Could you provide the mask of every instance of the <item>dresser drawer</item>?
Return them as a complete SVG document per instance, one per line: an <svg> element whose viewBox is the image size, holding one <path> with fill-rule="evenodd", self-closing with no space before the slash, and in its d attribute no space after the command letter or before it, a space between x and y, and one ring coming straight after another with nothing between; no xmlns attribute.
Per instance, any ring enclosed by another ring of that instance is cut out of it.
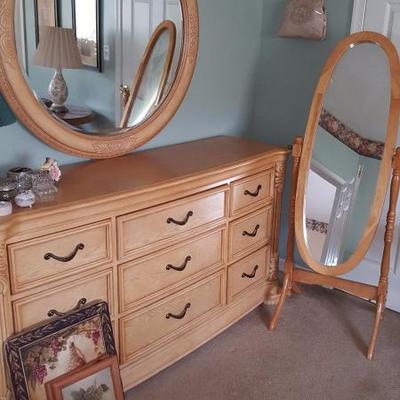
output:
<svg viewBox="0 0 400 400"><path fill-rule="evenodd" d="M166 345L168 341L172 340L175 334L180 333L205 317L223 305L224 301L224 286L223 271L209 278L203 280L179 293L128 317L122 319L120 323L121 345L121 359L123 364L145 352L149 351L150 347L155 348L162 345Z"/></svg>
<svg viewBox="0 0 400 400"><path fill-rule="evenodd" d="M181 245L131 263L128 263L119 267L119 284L121 296L120 300L121 312L125 311L136 302L140 301L147 296L151 298L172 290L180 284L202 271L213 266L223 265L223 250L222 250L224 231L220 230L196 238Z"/></svg>
<svg viewBox="0 0 400 400"><path fill-rule="evenodd" d="M10 268L12 289L15 293L74 274L82 270L111 261L110 234L111 226L109 221L86 226L10 245L8 248L10 261Z"/></svg>
<svg viewBox="0 0 400 400"><path fill-rule="evenodd" d="M13 302L13 311L16 330L19 331L25 328L48 318L47 314L50 309L54 309L60 312L64 312L69 311L77 305L79 300L84 298L89 302L96 300L102 300L107 301L110 307L110 312L113 313L112 278L112 271L104 271L90 277L77 280L77 282L50 290L42 293L18 300Z"/></svg>
<svg viewBox="0 0 400 400"><path fill-rule="evenodd" d="M231 265L228 270L228 302L234 301L236 297L246 289L255 284L261 280L266 278L267 266L269 259L269 247L266 247Z"/></svg>
<svg viewBox="0 0 400 400"><path fill-rule="evenodd" d="M253 213L248 216L239 219L231 223L229 227L229 257L230 261L239 258L249 252L260 246L267 243L270 239L271 233L272 215L272 211L271 207L268 207Z"/></svg>
<svg viewBox="0 0 400 400"><path fill-rule="evenodd" d="M153 251L156 242L159 248L171 244L171 239L177 241L176 236L185 234L194 229L225 218L225 191L222 190L204 193L158 207L148 209L118 218L119 246L119 257L123 259L132 253L146 254L151 246Z"/></svg>
<svg viewBox="0 0 400 400"><path fill-rule="evenodd" d="M246 209L269 201L273 197L274 172L274 168L261 173L238 181L232 184L231 199L231 215L234 215Z"/></svg>

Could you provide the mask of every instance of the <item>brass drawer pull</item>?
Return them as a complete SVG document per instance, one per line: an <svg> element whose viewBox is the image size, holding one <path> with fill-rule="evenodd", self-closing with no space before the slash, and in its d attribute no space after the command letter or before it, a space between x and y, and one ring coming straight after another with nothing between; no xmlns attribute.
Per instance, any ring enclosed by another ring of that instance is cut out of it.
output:
<svg viewBox="0 0 400 400"><path fill-rule="evenodd" d="M171 269L175 271L181 272L185 270L187 266L189 261L191 261L192 257L191 256L187 256L184 262L180 267L176 267L171 264L169 264L166 266L166 270L171 270Z"/></svg>
<svg viewBox="0 0 400 400"><path fill-rule="evenodd" d="M253 232L252 233L246 232L248 231L243 231L242 235L244 236L255 237L256 237L257 234L259 229L260 229L260 225L258 224L257 224Z"/></svg>
<svg viewBox="0 0 400 400"><path fill-rule="evenodd" d="M184 220L180 221L178 221L172 218L171 217L167 219L167 222L168 224L173 223L177 225L183 226L187 224L189 220L190 217L193 216L193 211L189 211L186 216Z"/></svg>
<svg viewBox="0 0 400 400"><path fill-rule="evenodd" d="M79 250L83 250L85 247L86 246L82 243L81 243L77 245L73 252L69 255L65 257L63 257L57 256L51 253L47 253L44 255L44 259L46 260L50 260L52 258L58 261L63 262L69 262L73 260L76 256Z"/></svg>
<svg viewBox="0 0 400 400"><path fill-rule="evenodd" d="M60 312L54 309L50 310L49 310L47 314L49 318L50 317L57 316L61 317L66 315L66 313ZM73 311L79 310L81 307L87 303L87 299L85 298L81 298L73 309Z"/></svg>
<svg viewBox="0 0 400 400"><path fill-rule="evenodd" d="M180 320L184 318L186 315L187 311L191 306L191 304L189 303L187 303L184 308L184 309L181 314L177 315L175 315L171 313L169 313L166 315L166 319L168 319L172 318Z"/></svg>
<svg viewBox="0 0 400 400"><path fill-rule="evenodd" d="M244 193L244 195L253 197L257 197L259 194L262 188L262 185L258 185L257 190L254 192L250 192L249 190L245 190Z"/></svg>
<svg viewBox="0 0 400 400"><path fill-rule="evenodd" d="M257 264L254 268L253 272L250 274L242 273L242 278L247 278L251 279L255 278L257 270L258 270L259 266Z"/></svg>

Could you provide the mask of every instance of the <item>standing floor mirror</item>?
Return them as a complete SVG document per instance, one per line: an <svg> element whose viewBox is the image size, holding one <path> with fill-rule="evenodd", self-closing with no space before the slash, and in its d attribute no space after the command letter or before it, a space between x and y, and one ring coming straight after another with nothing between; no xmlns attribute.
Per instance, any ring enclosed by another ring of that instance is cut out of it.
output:
<svg viewBox="0 0 400 400"><path fill-rule="evenodd" d="M400 180L400 150L396 148L400 106L400 66L397 51L389 39L377 33L363 32L351 35L340 42L330 55L322 72L313 100L304 138L296 138L292 150L292 179L287 250L283 285L279 300L269 326L271 330L275 329L287 296L294 292L300 292L298 284L326 285L374 302L376 306L376 314L367 354L368 360L373 357L379 328L386 302L391 248ZM374 239L389 185L389 209L387 215L385 235L382 239L382 253L381 270L377 272L377 284L372 285L351 281L341 276L359 266ZM309 268L295 267L294 260L295 243L303 261Z"/></svg>

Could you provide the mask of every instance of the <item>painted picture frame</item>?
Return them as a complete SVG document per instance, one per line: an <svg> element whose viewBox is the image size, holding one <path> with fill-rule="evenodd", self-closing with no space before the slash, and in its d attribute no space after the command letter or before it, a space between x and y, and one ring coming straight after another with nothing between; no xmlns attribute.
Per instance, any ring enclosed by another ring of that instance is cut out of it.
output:
<svg viewBox="0 0 400 400"><path fill-rule="evenodd" d="M11 387L14 393L14 397L19 400L46 400L45 387L46 383L60 376L73 371L91 362L109 355L116 355L116 348L113 335L112 326L107 303L103 302L95 302L65 314L56 313L60 316L51 319L45 323L34 327L8 339L5 344L5 350L10 376Z"/></svg>
<svg viewBox="0 0 400 400"><path fill-rule="evenodd" d="M58 11L57 0L34 0L35 24L36 46L39 44L40 36L40 31L43 27L50 26L52 27L59 26L59 18Z"/></svg>
<svg viewBox="0 0 400 400"><path fill-rule="evenodd" d="M58 400L84 400L88 399L105 400L124 400L123 388L120 376L117 356L113 356L87 365L75 371L60 377L45 384L47 399Z"/></svg>
<svg viewBox="0 0 400 400"><path fill-rule="evenodd" d="M76 36L83 66L90 69L94 69L100 72L102 71L102 59L101 55L102 49L101 39L100 8L100 0L71 0L72 10L72 23Z"/></svg>

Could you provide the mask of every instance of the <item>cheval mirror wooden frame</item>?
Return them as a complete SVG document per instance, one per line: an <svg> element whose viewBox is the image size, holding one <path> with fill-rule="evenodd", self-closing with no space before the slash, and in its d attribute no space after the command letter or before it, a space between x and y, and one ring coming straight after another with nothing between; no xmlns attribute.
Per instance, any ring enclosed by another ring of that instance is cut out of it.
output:
<svg viewBox="0 0 400 400"><path fill-rule="evenodd" d="M0 88L2 94L19 120L31 132L50 146L65 153L93 159L98 159L116 157L127 153L143 145L159 133L167 124L175 114L186 94L195 69L199 43L199 21L197 0L180 0L183 19L182 46L180 62L176 77L167 95L160 106L149 118L142 123L134 127L121 130L119 134L110 136L88 135L72 129L65 124L53 118L43 106L38 101L27 83L19 63L15 39L14 24L15 9L17 0L5 0L0 3Z"/></svg>
<svg viewBox="0 0 400 400"><path fill-rule="evenodd" d="M148 64L158 40L164 32L168 32L169 42L166 56L163 70L155 100L153 106L157 105L162 98L163 97L171 68L176 44L176 29L175 25L172 21L166 20L161 23L156 29L152 35L146 48L143 57L131 86L129 97L124 107L123 115L121 119L120 128L126 128L128 124L131 113L134 106L134 102L138 94Z"/></svg>
<svg viewBox="0 0 400 400"><path fill-rule="evenodd" d="M290 200L287 254L284 266L284 280L279 300L269 325L270 330L275 330L286 298L293 292L301 292L297 284L324 285L344 291L356 296L376 302L376 314L367 354L367 359L372 359L374 352L379 328L386 302L388 287L388 277L390 265L390 255L395 219L395 213L400 184L400 148L396 149L396 145L400 108L400 64L396 49L389 39L377 33L369 32L362 32L351 35L340 42L330 55L322 71L314 96L307 124L305 138L297 137L292 148L291 196ZM304 200L314 141L316 134L324 98L331 80L335 67L349 49L355 45L364 43L372 43L378 45L386 54L390 70L391 90L391 96L384 153L380 167L374 199L365 230L357 248L349 259L333 268L322 265L311 257L305 240L303 215L304 209ZM361 261L365 255L375 235L381 214L390 177L391 177L389 207L384 238L384 244L379 282L376 286L352 281L338 277L355 268ZM296 267L294 263L294 256L295 240L303 261L314 271L310 271Z"/></svg>

